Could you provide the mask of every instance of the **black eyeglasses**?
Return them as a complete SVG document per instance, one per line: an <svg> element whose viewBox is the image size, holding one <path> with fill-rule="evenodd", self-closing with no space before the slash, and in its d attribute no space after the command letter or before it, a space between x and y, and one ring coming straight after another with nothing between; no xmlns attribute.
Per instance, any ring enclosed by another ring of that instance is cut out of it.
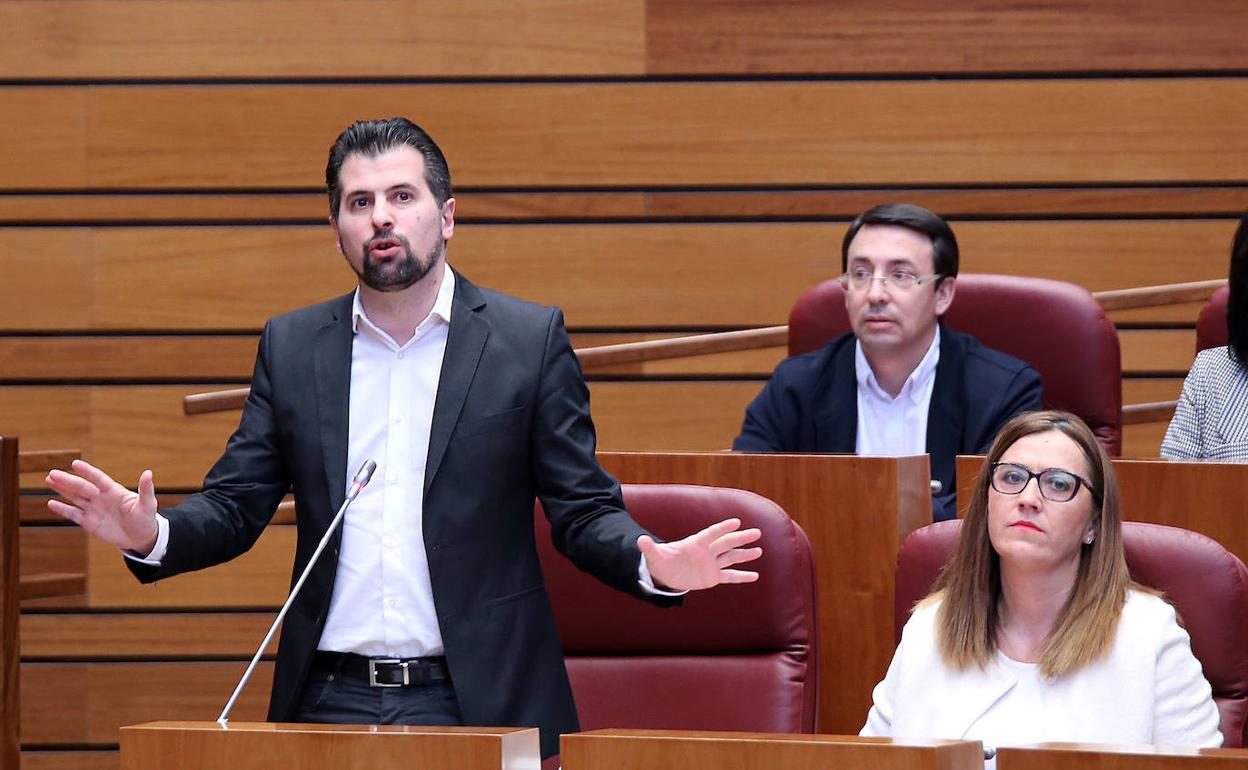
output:
<svg viewBox="0 0 1248 770"><path fill-rule="evenodd" d="M1015 463L998 462L991 465L990 486L1001 494L1020 495L1032 478L1036 479L1040 494L1046 499L1052 502L1068 502L1075 497L1081 486L1086 487L1099 506L1101 497L1091 483L1075 474L1059 468L1048 468L1037 473Z"/></svg>

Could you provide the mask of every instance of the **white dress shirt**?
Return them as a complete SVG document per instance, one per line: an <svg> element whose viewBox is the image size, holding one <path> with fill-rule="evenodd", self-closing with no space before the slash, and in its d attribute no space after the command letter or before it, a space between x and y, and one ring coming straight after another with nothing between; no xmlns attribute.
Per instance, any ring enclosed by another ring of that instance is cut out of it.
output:
<svg viewBox="0 0 1248 770"><path fill-rule="evenodd" d="M368 656L417 657L443 654L443 646L435 611L423 534L423 489L434 406L450 324L455 277L447 268L431 311L417 326L411 339L401 346L367 318L357 290L353 303L348 448L345 473L348 480L370 458L378 464L371 483L362 491L345 515L333 592L318 649L357 653Z"/></svg>
<svg viewBox="0 0 1248 770"><path fill-rule="evenodd" d="M866 456L901 456L925 454L929 409L939 357L940 330L937 326L931 345L922 359L906 380L895 399L880 386L859 341L855 341L855 353L857 389L857 413L856 454Z"/></svg>

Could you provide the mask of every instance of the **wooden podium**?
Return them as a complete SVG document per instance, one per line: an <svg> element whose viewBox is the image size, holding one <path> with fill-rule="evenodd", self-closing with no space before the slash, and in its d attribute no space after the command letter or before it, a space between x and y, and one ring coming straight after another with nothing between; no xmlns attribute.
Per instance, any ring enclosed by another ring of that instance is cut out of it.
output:
<svg viewBox="0 0 1248 770"><path fill-rule="evenodd" d="M156 722L120 728L120 770L270 770L274 768L320 770L409 770L413 768L456 768L460 770L537 770L540 766L539 736L536 728L410 727L256 723L177 722Z"/></svg>
<svg viewBox="0 0 1248 770"><path fill-rule="evenodd" d="M894 575L898 546L908 533L931 522L930 476L927 456L879 458L844 455L805 455L720 453L631 453L599 452L599 461L623 483L682 483L748 489L776 501L804 529L812 544L816 566L819 664L819 701L818 728L821 733L856 734L865 722L874 685L883 678L895 647L893 624Z"/></svg>
<svg viewBox="0 0 1248 770"><path fill-rule="evenodd" d="M642 768L741 770L772 770L776 768L852 768L856 770L984 770L982 747L978 741L931 741L896 743L888 739L822 735L784 735L761 733L731 733L631 730L611 729L564 735L561 740L561 761L563 770L635 770Z"/></svg>
<svg viewBox="0 0 1248 770"><path fill-rule="evenodd" d="M1054 743L1012 748L1000 748L997 754L997 770L1224 770L1248 768L1248 749L1183 749L1148 746L1134 746Z"/></svg>

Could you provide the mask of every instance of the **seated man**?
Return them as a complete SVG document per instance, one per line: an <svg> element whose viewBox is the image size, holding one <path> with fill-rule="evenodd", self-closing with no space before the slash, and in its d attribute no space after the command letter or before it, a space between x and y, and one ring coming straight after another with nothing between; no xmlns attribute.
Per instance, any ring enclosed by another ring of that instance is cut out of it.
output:
<svg viewBox="0 0 1248 770"><path fill-rule="evenodd" d="M954 299L959 254L955 235L944 220L924 208L907 204L885 204L871 209L853 220L842 242L842 285L852 332L837 337L820 350L786 359L747 409L742 430L732 446L734 450L764 452L852 452L883 457L929 453L934 490L934 519L955 518L954 471L956 454L984 454L997 431L1013 414L1041 408L1040 376L1024 362L986 347L974 338L948 328L939 321Z"/></svg>

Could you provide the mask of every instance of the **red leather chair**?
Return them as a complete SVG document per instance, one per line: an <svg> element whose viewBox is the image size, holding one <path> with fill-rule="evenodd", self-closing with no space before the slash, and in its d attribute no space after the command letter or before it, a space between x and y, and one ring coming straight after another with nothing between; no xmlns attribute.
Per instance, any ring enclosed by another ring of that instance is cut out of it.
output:
<svg viewBox="0 0 1248 770"><path fill-rule="evenodd" d="M698 486L624 484L624 500L631 515L660 539L678 539L725 518L739 517L746 526L762 529L763 556L749 568L760 572L761 580L689 593L682 607L661 609L612 589L580 571L554 549L549 537L549 526L539 508L537 539L548 591L555 612L582 730L616 727L799 733L815 731L817 699L815 585L811 546L804 532L772 501L744 490Z"/></svg>
<svg viewBox="0 0 1248 770"><path fill-rule="evenodd" d="M1223 286L1215 291L1206 302L1199 314L1196 327L1197 335L1196 353L1209 348L1224 346L1228 344L1227 316L1227 301L1229 293L1229 287Z"/></svg>
<svg viewBox="0 0 1248 770"><path fill-rule="evenodd" d="M1245 746L1245 730L1248 725L1248 591L1248 568L1217 542L1201 534L1179 528L1139 522L1123 522L1123 536L1126 559L1133 578L1139 583L1162 591L1176 608L1192 640L1193 653L1201 662L1221 716L1220 730L1226 747ZM944 563L954 552L961 521L953 520L926 526L910 534L899 549L896 575L895 618L897 639L915 603L928 594Z"/></svg>
<svg viewBox="0 0 1248 770"><path fill-rule="evenodd" d="M950 328L976 336L983 344L1021 359L1035 368L1042 378L1044 406L1075 413L1088 424L1111 455L1122 453L1122 398L1120 349L1116 330L1092 295L1081 286L1048 279L988 274L963 273L958 276L955 298L945 318ZM835 280L828 280L805 292L794 305L789 316L789 356L815 350L850 329L841 287Z"/></svg>

